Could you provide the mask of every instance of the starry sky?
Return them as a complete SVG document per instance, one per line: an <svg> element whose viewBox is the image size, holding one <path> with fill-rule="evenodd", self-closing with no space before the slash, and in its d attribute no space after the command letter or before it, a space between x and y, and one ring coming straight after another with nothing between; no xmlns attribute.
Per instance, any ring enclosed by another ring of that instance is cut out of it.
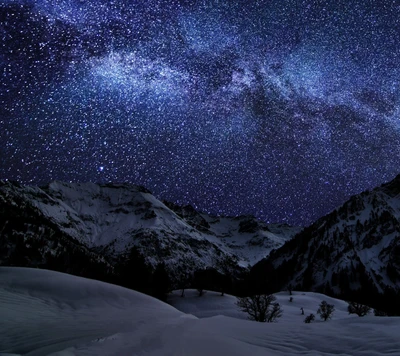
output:
<svg viewBox="0 0 400 356"><path fill-rule="evenodd" d="M284 222L296 225L306 225L341 204L350 196L392 179L400 170L400 0L340 0L213 0L130 0L113 1L53 0L5 1L0 6L0 62L2 75L0 85L0 179L10 179L30 184L43 184L55 180L78 182L128 182L143 185L159 198L185 204L213 214L233 215L252 214L268 222Z"/></svg>

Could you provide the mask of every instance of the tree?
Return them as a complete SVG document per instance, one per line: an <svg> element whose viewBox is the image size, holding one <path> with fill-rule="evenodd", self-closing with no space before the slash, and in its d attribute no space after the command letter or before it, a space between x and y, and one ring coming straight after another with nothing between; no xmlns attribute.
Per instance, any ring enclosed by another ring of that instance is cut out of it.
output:
<svg viewBox="0 0 400 356"><path fill-rule="evenodd" d="M213 259L213 269L216 271L214 279L216 283L216 288L221 292L221 296L224 296L225 292L230 292L232 288L232 281L233 277L231 272L236 269L237 263L237 258L233 258L232 256L226 255L225 256Z"/></svg>
<svg viewBox="0 0 400 356"><path fill-rule="evenodd" d="M159 263L156 267L156 268L153 274L153 296L161 300L165 301L167 297L167 294L170 292L171 288L171 281L170 279L164 263Z"/></svg>
<svg viewBox="0 0 400 356"><path fill-rule="evenodd" d="M119 276L119 284L125 287L139 291L145 293L150 294L151 290L152 271L150 266L148 266L144 258L137 247L133 246L127 256L123 256L125 257L119 262L117 272Z"/></svg>
<svg viewBox="0 0 400 356"><path fill-rule="evenodd" d="M321 319L322 319L325 321L331 318L335 308L333 304L329 304L325 301L322 301L319 306L319 309L317 310L317 314L320 314Z"/></svg>
<svg viewBox="0 0 400 356"><path fill-rule="evenodd" d="M388 313L387 312L376 309L374 309L374 315L379 317L380 315L380 317L384 316L388 316Z"/></svg>
<svg viewBox="0 0 400 356"><path fill-rule="evenodd" d="M355 302L348 302L348 310L349 314L356 314L360 317L362 317L370 313L371 309L369 306L365 305Z"/></svg>
<svg viewBox="0 0 400 356"><path fill-rule="evenodd" d="M312 323L310 322L314 321L315 317L315 315L311 313L311 314L306 317L304 321L306 323Z"/></svg>
<svg viewBox="0 0 400 356"><path fill-rule="evenodd" d="M195 271L193 279L193 287L197 289L199 293L199 296L203 296L204 290L220 291L222 296L223 296L226 290L230 288L231 282L230 277L219 272L213 267L211 267L204 269Z"/></svg>
<svg viewBox="0 0 400 356"><path fill-rule="evenodd" d="M198 290L199 296L202 296L206 287L207 283L207 278L206 274L207 274L206 270L198 270L194 272L193 281L193 287Z"/></svg>
<svg viewBox="0 0 400 356"><path fill-rule="evenodd" d="M192 275L188 273L183 273L181 276L180 281L178 285L178 289L181 289L181 297L185 297L185 289L190 288L190 287L192 283Z"/></svg>
<svg viewBox="0 0 400 356"><path fill-rule="evenodd" d="M271 304L272 307L269 313L267 313L267 322L274 322L274 321L282 316L283 311L279 303L275 302Z"/></svg>
<svg viewBox="0 0 400 356"><path fill-rule="evenodd" d="M252 295L254 296L238 298L236 304L240 309L241 311L245 312L249 315L248 319L260 322L272 322L282 316L283 311L279 303L276 302L276 297L273 295Z"/></svg>

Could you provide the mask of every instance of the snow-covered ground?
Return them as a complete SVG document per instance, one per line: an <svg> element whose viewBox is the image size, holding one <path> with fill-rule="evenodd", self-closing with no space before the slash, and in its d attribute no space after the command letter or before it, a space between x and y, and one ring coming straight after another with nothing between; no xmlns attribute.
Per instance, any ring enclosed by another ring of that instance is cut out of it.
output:
<svg viewBox="0 0 400 356"><path fill-rule="evenodd" d="M199 297L197 290L185 290L185 297L181 299L181 291L175 291L170 294L168 302L177 309L183 312L194 315L199 318L205 318L220 315L242 319L248 319L247 314L240 311L236 305L237 298L230 295L221 296L221 293L210 291L206 291L203 297ZM358 319L359 316L349 315L347 311L347 302L329 297L318 293L293 291L291 297L293 298L292 302L289 301L290 297L289 292L283 292L275 294L277 301L284 310L282 317L276 322L283 323L299 323L304 324L304 318L311 313L315 314L316 318L316 322L319 322L317 312L318 306L322 300L326 300L330 304L335 305L335 311L331 320L354 318ZM301 308L304 308L304 315L301 314ZM399 319L399 327L400 325L400 317ZM377 318L371 317L375 320Z"/></svg>
<svg viewBox="0 0 400 356"><path fill-rule="evenodd" d="M34 269L0 267L0 354L49 355L213 355L400 355L400 318L359 317L347 314L345 302L329 298L321 294L294 292L292 303L287 292L277 294L278 301L282 304L284 311L282 318L277 323L259 323L246 320L246 316L237 310L234 297L208 292L199 298L195 291L187 290L185 298L180 298L180 290L170 295L170 303L176 308L139 293L109 284L50 271ZM317 310L319 302L324 299L335 305L336 311L331 321L323 322L317 319L313 324L305 324L299 308L304 307L306 315Z"/></svg>

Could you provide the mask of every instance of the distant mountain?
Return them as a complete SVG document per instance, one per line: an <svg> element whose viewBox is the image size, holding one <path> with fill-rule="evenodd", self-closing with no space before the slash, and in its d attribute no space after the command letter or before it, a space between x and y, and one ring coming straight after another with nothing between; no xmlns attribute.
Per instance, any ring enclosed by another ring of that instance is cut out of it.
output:
<svg viewBox="0 0 400 356"><path fill-rule="evenodd" d="M253 273L261 280L264 285L277 290L290 286L297 289L317 291L350 299L358 299L370 304L382 304L382 299L397 306L396 314L400 312L400 308L395 301L400 291L400 174L394 180L371 191L367 191L352 197L339 208L309 226L280 248L272 252L269 257L258 263L253 269Z"/></svg>
<svg viewBox="0 0 400 356"><path fill-rule="evenodd" d="M235 217L214 217L197 211L190 206L181 207L171 203L158 201L146 188L127 184L109 184L101 185L90 183L80 184L55 182L43 187L27 186L4 180L0 185L0 265L36 266L54 269L84 276L102 279L113 279L122 265L126 266L126 262L140 255L144 263L154 269L159 263L163 264L173 282L177 283L195 271L209 267L228 269L233 274L267 256L271 250L279 247L301 229L280 224L268 225L249 216Z"/></svg>

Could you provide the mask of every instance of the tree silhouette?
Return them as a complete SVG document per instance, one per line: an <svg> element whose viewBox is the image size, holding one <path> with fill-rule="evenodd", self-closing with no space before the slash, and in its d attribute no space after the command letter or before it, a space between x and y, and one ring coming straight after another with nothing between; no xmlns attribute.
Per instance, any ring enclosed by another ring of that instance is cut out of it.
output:
<svg viewBox="0 0 400 356"><path fill-rule="evenodd" d="M370 314L371 309L369 306L365 305L355 302L348 302L348 310L349 314L356 314L360 317L367 315L369 312Z"/></svg>
<svg viewBox="0 0 400 356"><path fill-rule="evenodd" d="M152 282L153 296L154 296L159 299L165 301L167 297L167 294L170 292L171 288L171 283L166 267L164 263L159 263L156 268L153 274Z"/></svg>
<svg viewBox="0 0 400 356"><path fill-rule="evenodd" d="M320 314L321 319L322 319L325 321L331 318L335 308L333 304L329 304L325 301L322 301L319 306L319 309L317 310L317 314Z"/></svg>
<svg viewBox="0 0 400 356"><path fill-rule="evenodd" d="M238 298L236 304L240 309L242 311L247 313L250 320L261 322L272 322L282 316L283 311L279 303L276 302L276 297L273 295L253 295L253 296Z"/></svg>

